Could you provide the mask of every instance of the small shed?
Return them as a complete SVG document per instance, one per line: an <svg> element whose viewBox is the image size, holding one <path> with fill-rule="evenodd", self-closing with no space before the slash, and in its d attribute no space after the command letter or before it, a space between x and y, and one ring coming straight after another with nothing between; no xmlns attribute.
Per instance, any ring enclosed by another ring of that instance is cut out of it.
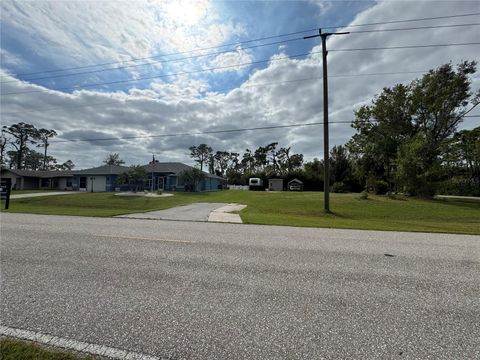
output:
<svg viewBox="0 0 480 360"><path fill-rule="evenodd" d="M293 191L303 191L303 182L300 180L295 178L295 179L292 180L288 182L288 190Z"/></svg>
<svg viewBox="0 0 480 360"><path fill-rule="evenodd" d="M284 179L274 178L273 179L269 179L269 185L268 187L269 191L283 191L283 185Z"/></svg>

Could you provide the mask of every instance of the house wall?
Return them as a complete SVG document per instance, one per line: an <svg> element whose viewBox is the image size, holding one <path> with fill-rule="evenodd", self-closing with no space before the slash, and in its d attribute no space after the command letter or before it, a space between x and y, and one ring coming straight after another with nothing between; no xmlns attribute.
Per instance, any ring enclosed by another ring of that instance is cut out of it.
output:
<svg viewBox="0 0 480 360"><path fill-rule="evenodd" d="M22 189L26 190L31 189L39 189L39 178L35 177L23 177L23 185Z"/></svg>
<svg viewBox="0 0 480 360"><path fill-rule="evenodd" d="M59 178L58 179L58 185L57 189L60 190L72 190L72 186L68 186L68 179L73 179L70 177L61 177Z"/></svg>
<svg viewBox="0 0 480 360"><path fill-rule="evenodd" d="M87 176L87 190L88 192L92 191L92 184L93 186L93 192L102 192L106 191L106 176L98 175L93 175L91 176Z"/></svg>

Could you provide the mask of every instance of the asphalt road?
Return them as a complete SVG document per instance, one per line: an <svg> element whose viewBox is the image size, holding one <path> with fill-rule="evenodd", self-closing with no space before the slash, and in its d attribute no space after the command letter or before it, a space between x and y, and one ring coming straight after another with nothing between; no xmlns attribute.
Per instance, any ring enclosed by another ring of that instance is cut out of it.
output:
<svg viewBox="0 0 480 360"><path fill-rule="evenodd" d="M4 325L175 359L480 359L480 237L452 235L319 229L145 220L1 214L1 295L0 318Z"/></svg>

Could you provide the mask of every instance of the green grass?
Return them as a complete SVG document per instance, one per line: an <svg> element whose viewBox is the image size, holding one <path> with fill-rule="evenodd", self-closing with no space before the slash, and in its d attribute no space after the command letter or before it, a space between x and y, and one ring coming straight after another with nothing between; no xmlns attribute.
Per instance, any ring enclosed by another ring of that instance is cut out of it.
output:
<svg viewBox="0 0 480 360"><path fill-rule="evenodd" d="M480 234L480 203L467 202L456 200L425 200L410 198L392 199L382 196L369 195L368 200L358 200L359 194L331 194L331 214L324 214L323 209L323 192L281 192L277 193L242 191L223 191L207 193L176 193L174 197L155 198L114 196L114 193L92 193L12 200L8 211L45 214L92 216L108 216L157 210L198 202L234 202L248 205L240 214L244 223L337 228L414 231L474 234Z"/></svg>
<svg viewBox="0 0 480 360"><path fill-rule="evenodd" d="M30 342L7 339L0 339L0 359L3 360L93 360L96 358L89 356L77 356L71 353L60 351L53 351Z"/></svg>

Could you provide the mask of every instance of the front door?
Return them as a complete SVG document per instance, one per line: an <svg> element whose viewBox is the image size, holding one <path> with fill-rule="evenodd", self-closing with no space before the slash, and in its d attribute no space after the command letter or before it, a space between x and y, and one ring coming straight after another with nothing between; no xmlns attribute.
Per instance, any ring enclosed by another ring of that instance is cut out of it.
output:
<svg viewBox="0 0 480 360"><path fill-rule="evenodd" d="M159 190L164 190L164 179L166 178L162 177L158 177L157 180L158 181L157 188Z"/></svg>

